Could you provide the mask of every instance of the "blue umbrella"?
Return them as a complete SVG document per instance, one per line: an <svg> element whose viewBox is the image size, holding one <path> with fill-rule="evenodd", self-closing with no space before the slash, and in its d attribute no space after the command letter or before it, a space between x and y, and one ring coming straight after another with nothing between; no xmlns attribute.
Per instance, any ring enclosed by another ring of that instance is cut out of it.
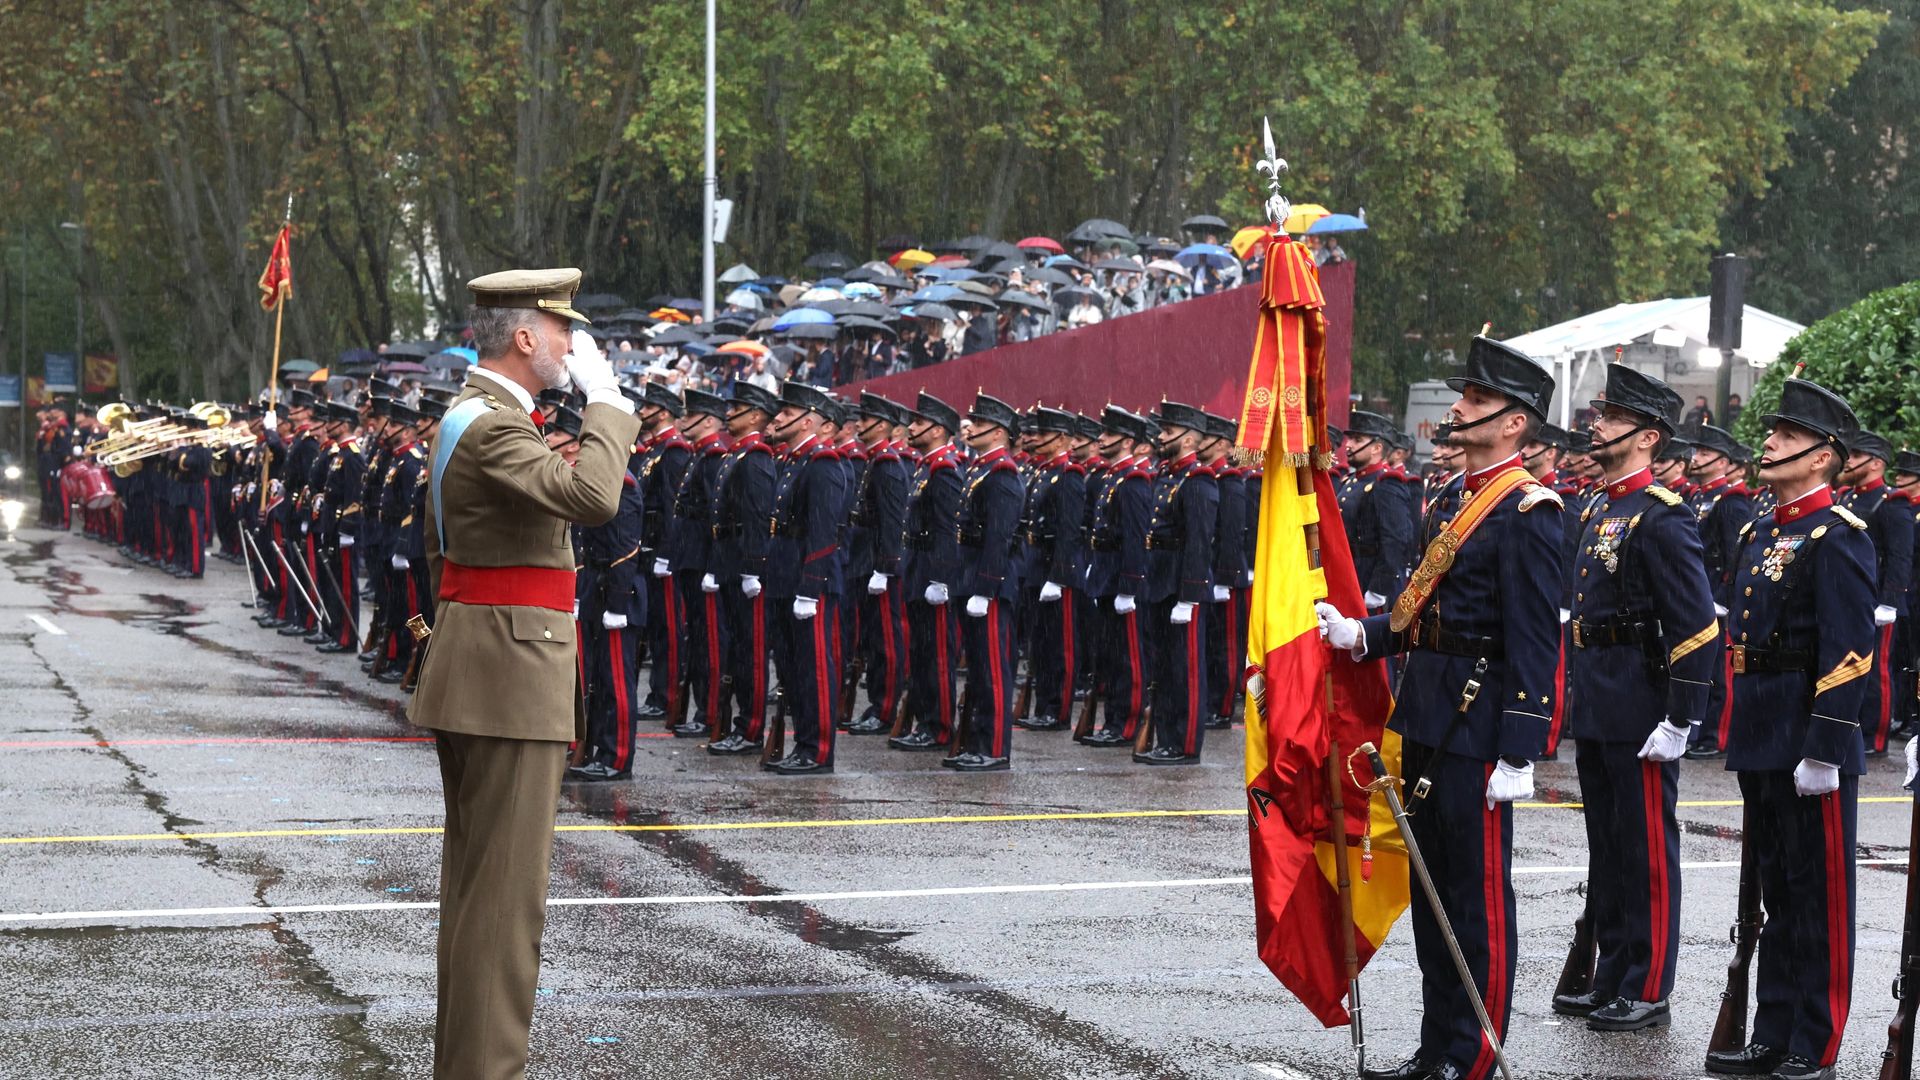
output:
<svg viewBox="0 0 1920 1080"><path fill-rule="evenodd" d="M666 306L685 312L701 312L705 306L701 300L689 298L674 298Z"/></svg>
<svg viewBox="0 0 1920 1080"><path fill-rule="evenodd" d="M782 315L772 328L773 332L778 333L799 325L815 324L820 325L830 325L834 323L834 316L829 312L817 308L801 307L790 310Z"/></svg>
<svg viewBox="0 0 1920 1080"><path fill-rule="evenodd" d="M478 359L477 350L471 348L459 346L455 346L442 350L446 353L458 355L465 357L471 363L477 363Z"/></svg>
<svg viewBox="0 0 1920 1080"><path fill-rule="evenodd" d="M1234 265L1237 261L1230 250L1220 245L1200 243L1191 245L1183 249L1174 256L1175 260L1184 266L1193 267L1205 266L1213 268L1224 268Z"/></svg>
<svg viewBox="0 0 1920 1080"><path fill-rule="evenodd" d="M1306 230L1307 235L1362 231L1367 231L1369 227L1364 220L1353 215L1336 213L1327 215L1317 221Z"/></svg>

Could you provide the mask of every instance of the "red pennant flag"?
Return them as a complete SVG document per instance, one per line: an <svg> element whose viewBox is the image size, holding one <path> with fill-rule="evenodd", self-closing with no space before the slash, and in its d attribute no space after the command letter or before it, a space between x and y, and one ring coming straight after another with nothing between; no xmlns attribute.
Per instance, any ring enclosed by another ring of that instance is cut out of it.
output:
<svg viewBox="0 0 1920 1080"><path fill-rule="evenodd" d="M275 242L266 267L259 278L258 286L261 291L261 305L264 310L273 310L278 303L292 296L290 249L290 225L283 224Z"/></svg>

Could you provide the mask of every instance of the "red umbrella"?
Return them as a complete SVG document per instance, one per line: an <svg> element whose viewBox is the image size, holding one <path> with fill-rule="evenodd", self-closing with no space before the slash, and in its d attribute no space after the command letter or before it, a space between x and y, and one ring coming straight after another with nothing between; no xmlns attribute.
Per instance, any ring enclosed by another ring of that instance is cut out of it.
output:
<svg viewBox="0 0 1920 1080"><path fill-rule="evenodd" d="M971 260L965 255L956 254L937 257L930 265L937 267L950 267L967 266Z"/></svg>
<svg viewBox="0 0 1920 1080"><path fill-rule="evenodd" d="M1053 254L1064 254L1064 248L1056 241L1050 238L1042 236L1032 236L1018 241L1015 246L1022 249L1032 249L1043 250Z"/></svg>

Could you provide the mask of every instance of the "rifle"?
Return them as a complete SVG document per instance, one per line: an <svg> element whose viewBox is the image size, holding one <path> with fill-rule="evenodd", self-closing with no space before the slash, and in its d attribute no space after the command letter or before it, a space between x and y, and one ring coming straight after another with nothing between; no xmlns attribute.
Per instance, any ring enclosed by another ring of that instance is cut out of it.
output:
<svg viewBox="0 0 1920 1080"><path fill-rule="evenodd" d="M382 636L386 630L383 605L375 604L372 608L366 637L359 651L363 653L373 651L376 645L381 643Z"/></svg>
<svg viewBox="0 0 1920 1080"><path fill-rule="evenodd" d="M1021 683L1013 714L1013 719L1023 719L1029 715L1035 675L1035 660L1030 657L1028 662L1025 676Z"/></svg>
<svg viewBox="0 0 1920 1080"><path fill-rule="evenodd" d="M1915 849L1920 847L1920 814L1911 814L1908 881L1899 971L1892 989L1898 1005L1888 1028L1888 1041L1880 1073L1880 1080L1910 1080L1914 1053L1914 1034L1916 1010L1920 1008L1920 927L1916 927L1916 921L1920 921L1920 885L1916 884Z"/></svg>
<svg viewBox="0 0 1920 1080"><path fill-rule="evenodd" d="M786 702L787 697L784 687L776 692L776 699L771 717L768 719L763 736L763 746L760 760L763 765L782 759L785 755Z"/></svg>
<svg viewBox="0 0 1920 1080"><path fill-rule="evenodd" d="M423 615L414 615L407 620L406 627L414 641L414 648L400 687L403 692L410 693L416 689L425 654L429 646L432 629L426 622Z"/></svg>
<svg viewBox="0 0 1920 1080"><path fill-rule="evenodd" d="M1138 754L1144 754L1152 748L1153 739L1152 716L1152 705L1143 706L1138 722L1138 729L1134 740L1133 753ZM1149 685L1149 697L1151 696L1151 685Z"/></svg>
<svg viewBox="0 0 1920 1080"><path fill-rule="evenodd" d="M949 745L945 756L949 759L957 757L964 752L965 735L968 722L968 713L971 684L963 681L956 712L952 716Z"/></svg>
<svg viewBox="0 0 1920 1080"><path fill-rule="evenodd" d="M857 655L850 661L848 674L842 686L838 704L838 720L844 724L852 721L859 682L864 672L864 657Z"/></svg>
<svg viewBox="0 0 1920 1080"><path fill-rule="evenodd" d="M1591 921L1591 898L1574 924L1574 934L1554 993L1556 998L1564 996L1581 996L1591 993L1597 960L1597 947Z"/></svg>
<svg viewBox="0 0 1920 1080"><path fill-rule="evenodd" d="M1735 952L1728 968L1727 986L1722 992L1720 1009L1709 1044L1709 1051L1736 1051L1746 1046L1748 1033L1749 974L1763 918L1760 907L1757 857L1752 848L1753 814L1750 807L1743 812L1742 847L1736 920L1729 933Z"/></svg>
<svg viewBox="0 0 1920 1080"><path fill-rule="evenodd" d="M1073 738L1077 741L1083 740L1092 733L1096 717L1099 699L1098 680L1094 681L1084 701L1074 727Z"/></svg>

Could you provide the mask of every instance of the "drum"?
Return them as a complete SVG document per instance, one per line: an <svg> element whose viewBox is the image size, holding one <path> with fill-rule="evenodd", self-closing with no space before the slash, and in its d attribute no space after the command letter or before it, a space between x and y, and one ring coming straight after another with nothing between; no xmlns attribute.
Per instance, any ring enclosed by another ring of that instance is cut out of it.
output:
<svg viewBox="0 0 1920 1080"><path fill-rule="evenodd" d="M111 507L115 499L114 488L106 469L96 461L74 461L63 469L62 486L70 501L78 503L88 510L98 511Z"/></svg>

